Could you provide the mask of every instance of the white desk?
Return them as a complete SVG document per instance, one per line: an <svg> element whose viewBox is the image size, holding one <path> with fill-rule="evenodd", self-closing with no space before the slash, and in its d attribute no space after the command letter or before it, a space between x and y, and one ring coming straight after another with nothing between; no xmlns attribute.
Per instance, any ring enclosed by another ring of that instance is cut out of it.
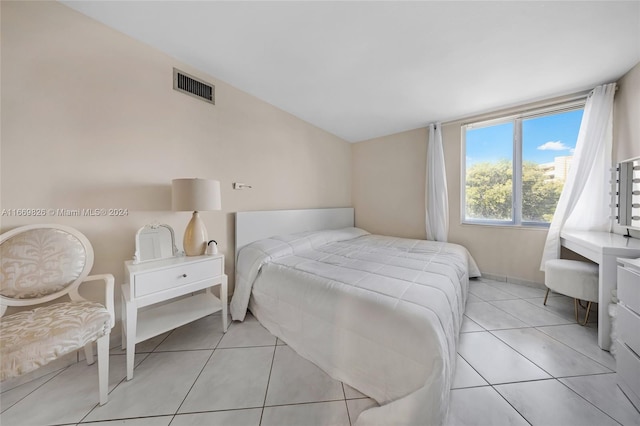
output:
<svg viewBox="0 0 640 426"><path fill-rule="evenodd" d="M585 257L599 265L599 294L598 317L598 343L601 349L609 350L611 342L610 338L611 326L609 319L608 306L611 300L611 291L617 288L617 258L633 258L640 257L640 239L627 238L620 235L606 232L563 230L561 234L561 245L572 251Z"/></svg>

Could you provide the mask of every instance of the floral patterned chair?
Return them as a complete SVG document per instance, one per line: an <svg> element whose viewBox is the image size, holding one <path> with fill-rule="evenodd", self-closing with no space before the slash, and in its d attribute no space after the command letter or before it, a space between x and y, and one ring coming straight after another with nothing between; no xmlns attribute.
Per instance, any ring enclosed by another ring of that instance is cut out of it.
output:
<svg viewBox="0 0 640 426"><path fill-rule="evenodd" d="M108 401L109 335L114 323L114 277L110 274L88 276L94 261L93 247L86 237L75 229L60 225L29 225L8 231L0 236L0 318L0 381L32 371L66 354L84 348L88 365L94 363L92 342L97 341L98 357L99 398L100 406ZM105 285L105 305L87 300L79 295L78 288L82 282L103 281ZM70 301L63 301L4 316L8 306L23 307L47 303L67 295Z"/></svg>

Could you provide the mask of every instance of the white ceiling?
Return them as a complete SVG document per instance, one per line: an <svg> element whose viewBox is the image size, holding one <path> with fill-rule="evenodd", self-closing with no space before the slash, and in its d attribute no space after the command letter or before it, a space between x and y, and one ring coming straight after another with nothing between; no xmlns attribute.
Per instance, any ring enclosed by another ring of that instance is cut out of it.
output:
<svg viewBox="0 0 640 426"><path fill-rule="evenodd" d="M497 1L332 2L104 1L62 2L85 14L338 136L353 142L425 126L433 121L445 121L536 100L578 92L606 82L615 81L640 61L640 1L610 1L588 2L564 1Z"/></svg>

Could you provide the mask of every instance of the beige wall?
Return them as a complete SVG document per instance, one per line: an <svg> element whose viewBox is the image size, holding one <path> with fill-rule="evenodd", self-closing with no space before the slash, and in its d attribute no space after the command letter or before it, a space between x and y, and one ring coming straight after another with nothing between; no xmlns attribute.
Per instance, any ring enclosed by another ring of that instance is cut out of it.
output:
<svg viewBox="0 0 640 426"><path fill-rule="evenodd" d="M425 161L426 155L426 142L428 135L428 129L422 128L352 145L352 161L353 205L359 207L355 209L356 224L369 232L411 238L425 238Z"/></svg>
<svg viewBox="0 0 640 426"><path fill-rule="evenodd" d="M53 222L70 225L85 233L94 246L96 257L94 273L114 273L118 285L123 281L123 261L133 256L135 230L154 221L171 224L177 233L179 247L190 213L170 212L170 184L172 178L195 177L219 179L222 186L222 212L202 212L210 237L217 239L226 258L227 272L233 277L234 230L233 212L247 210L351 206L351 146L347 142L132 39L55 2L1 2L1 208L128 208L127 217L2 217L2 231L28 223ZM216 106L209 104L172 90L172 70L174 66L216 85ZM252 185L253 189L234 191L231 186L234 180Z"/></svg>
<svg viewBox="0 0 640 426"><path fill-rule="evenodd" d="M423 128L357 143L352 146L353 180L353 203L356 210L356 225L377 233L420 238L425 237L424 200L427 130ZM460 204L461 200L461 121L443 125L443 141L445 156L449 202L449 241L466 246L477 261L483 273L506 278L513 282L542 283L545 277L539 270L539 266L547 229L519 227L500 227L461 224ZM636 66L619 81L620 87L616 95L614 127L614 161L640 155L640 66ZM470 118L466 121L486 118L486 116ZM542 104L533 104L529 107L534 107Z"/></svg>

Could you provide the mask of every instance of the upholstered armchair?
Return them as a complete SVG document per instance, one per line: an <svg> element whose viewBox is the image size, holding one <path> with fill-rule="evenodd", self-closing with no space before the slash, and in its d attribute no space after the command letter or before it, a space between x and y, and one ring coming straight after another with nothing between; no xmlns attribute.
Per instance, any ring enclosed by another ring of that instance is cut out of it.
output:
<svg viewBox="0 0 640 426"><path fill-rule="evenodd" d="M0 236L0 381L27 373L71 352L84 348L88 365L94 363L93 342L97 341L98 359L99 399L100 405L106 404L108 397L109 336L114 323L114 277L110 274L88 276L94 261L93 247L86 237L75 229L60 225L29 225L8 231ZM82 282L104 282L105 294L105 305L87 300L79 295L78 288ZM4 316L8 306L24 307L44 304L46 305ZM69 296L55 303L49 303L64 296Z"/></svg>

